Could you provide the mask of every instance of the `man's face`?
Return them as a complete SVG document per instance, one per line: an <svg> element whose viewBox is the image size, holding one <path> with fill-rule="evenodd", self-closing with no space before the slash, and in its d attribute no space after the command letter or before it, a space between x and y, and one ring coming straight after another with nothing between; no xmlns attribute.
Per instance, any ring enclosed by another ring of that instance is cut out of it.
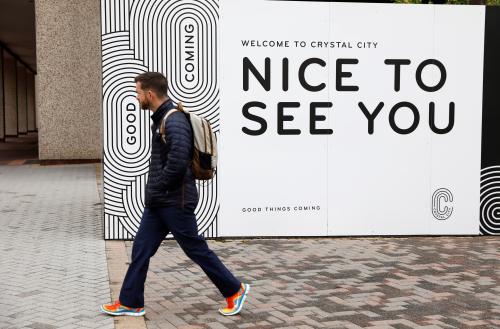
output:
<svg viewBox="0 0 500 329"><path fill-rule="evenodd" d="M151 94L150 96L151 91L145 90L142 89L141 84L140 82L137 82L136 85L137 99L139 102L141 109L146 110L150 109L151 106L150 102Z"/></svg>

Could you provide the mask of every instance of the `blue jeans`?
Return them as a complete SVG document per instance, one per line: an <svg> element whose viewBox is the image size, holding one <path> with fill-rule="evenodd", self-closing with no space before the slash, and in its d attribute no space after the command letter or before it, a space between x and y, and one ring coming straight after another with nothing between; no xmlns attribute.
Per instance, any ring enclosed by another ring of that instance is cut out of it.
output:
<svg viewBox="0 0 500 329"><path fill-rule="evenodd" d="M198 235L198 229L194 212L189 210L175 207L165 208L145 208L138 231L134 240L132 251L132 261L129 267L122 286L119 299L122 305L135 308L144 307L144 288L150 259L156 252L161 243L170 231L173 236L187 256L200 266L201 268L220 291L224 297L233 296L240 288L240 283L222 263L214 252L210 250L203 236Z"/></svg>

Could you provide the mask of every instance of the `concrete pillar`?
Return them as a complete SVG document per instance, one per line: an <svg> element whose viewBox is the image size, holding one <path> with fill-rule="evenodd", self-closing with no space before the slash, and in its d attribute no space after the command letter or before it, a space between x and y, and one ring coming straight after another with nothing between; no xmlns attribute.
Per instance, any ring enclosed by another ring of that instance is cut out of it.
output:
<svg viewBox="0 0 500 329"><path fill-rule="evenodd" d="M27 118L28 120L27 124L28 132L31 132L36 130L36 125L35 120L36 122L35 99L35 81L34 74L28 70L27 75Z"/></svg>
<svg viewBox="0 0 500 329"><path fill-rule="evenodd" d="M4 87L3 62L3 51L0 47L0 141L4 141L5 137L5 123L4 118L5 120L4 99Z"/></svg>
<svg viewBox="0 0 500 329"><path fill-rule="evenodd" d="M37 105L37 97L39 88L38 85L38 74L34 76L34 89L35 101L34 105L35 109L35 128L38 132L39 126L39 116L40 118L39 112L39 108Z"/></svg>
<svg viewBox="0 0 500 329"><path fill-rule="evenodd" d="M20 64L18 64L17 69L17 96L18 118L18 134L26 134L28 130L27 127L27 99L26 76L26 68Z"/></svg>
<svg viewBox="0 0 500 329"><path fill-rule="evenodd" d="M17 102L17 73L16 60L4 51L4 86L5 122L5 136L18 136L18 125Z"/></svg>
<svg viewBox="0 0 500 329"><path fill-rule="evenodd" d="M77 1L73 0L35 0L36 32L37 78L36 105L39 111L39 160L64 159L102 159L102 111L101 40L100 17L100 0Z"/></svg>

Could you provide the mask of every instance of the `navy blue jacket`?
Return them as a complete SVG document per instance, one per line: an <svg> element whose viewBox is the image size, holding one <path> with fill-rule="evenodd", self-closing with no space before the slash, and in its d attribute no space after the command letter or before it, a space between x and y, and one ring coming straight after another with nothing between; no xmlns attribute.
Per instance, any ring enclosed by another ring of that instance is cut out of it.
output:
<svg viewBox="0 0 500 329"><path fill-rule="evenodd" d="M153 123L151 127L152 131L151 154L148 179L145 192L145 203L146 207L169 207L173 206L195 210L198 200L198 193L196 187L195 180L190 165L193 152L192 130L187 118L184 113L180 112L173 113L168 117L165 128L166 138L166 143L162 141L160 130L160 125L163 118L166 113L175 107L171 100L167 100L151 116Z"/></svg>

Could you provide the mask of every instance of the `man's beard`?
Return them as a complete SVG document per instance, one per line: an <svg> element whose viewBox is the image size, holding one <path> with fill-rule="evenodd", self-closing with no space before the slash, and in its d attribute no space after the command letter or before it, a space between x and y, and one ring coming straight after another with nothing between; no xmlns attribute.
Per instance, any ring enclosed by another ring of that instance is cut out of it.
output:
<svg viewBox="0 0 500 329"><path fill-rule="evenodd" d="M149 110L150 109L150 105L148 101L145 101L140 103L141 109L145 110Z"/></svg>

